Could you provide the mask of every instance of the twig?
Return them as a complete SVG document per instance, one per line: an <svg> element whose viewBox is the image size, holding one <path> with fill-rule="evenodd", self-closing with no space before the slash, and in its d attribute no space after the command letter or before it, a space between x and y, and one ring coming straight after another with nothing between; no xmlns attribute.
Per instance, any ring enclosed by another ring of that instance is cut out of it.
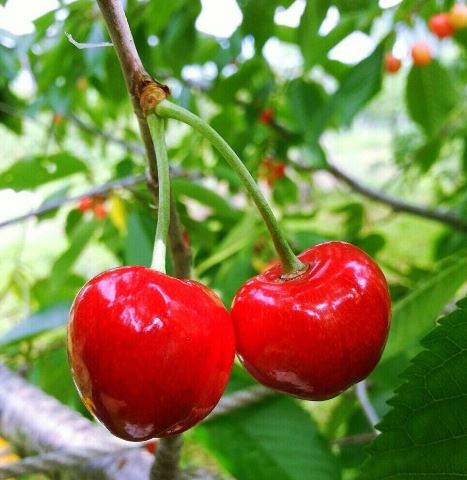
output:
<svg viewBox="0 0 467 480"><path fill-rule="evenodd" d="M145 154L145 150L140 144L126 141L116 137L109 133L96 128L88 124L74 114L70 114L66 116L69 121L73 123L82 130L96 136L98 136L106 140L111 143L118 145L124 149L130 151L139 155L144 156Z"/></svg>
<svg viewBox="0 0 467 480"><path fill-rule="evenodd" d="M119 440L101 427L94 424L27 382L17 374L0 364L0 432L14 444L19 444L26 453L40 452L39 454L8 465L0 465L0 479L12 476L43 472L75 471L77 478L84 479L129 480L141 480L149 476L151 455L140 447L146 443L132 443ZM259 402L275 392L261 386L255 386L223 397L216 408L203 422L208 422L215 418ZM158 441L157 451L160 456L154 467L157 480L171 477L163 477L166 468L172 471L181 446L180 436ZM207 478L187 470L182 476L183 479Z"/></svg>
<svg viewBox="0 0 467 480"><path fill-rule="evenodd" d="M343 446L354 445L356 444L367 443L371 441L376 438L377 434L374 432L367 432L369 433L364 433L352 435L344 437L337 438L330 441L330 445Z"/></svg>
<svg viewBox="0 0 467 480"><path fill-rule="evenodd" d="M73 467L77 477L81 479L140 480L148 477L151 460L150 454L142 449L127 449L134 444L119 440L106 431L60 403L0 364L0 432L14 445L20 445L22 450L28 453L38 452L47 454L64 450L80 456L81 460ZM88 457L92 458L88 461L84 461Z"/></svg>
<svg viewBox="0 0 467 480"><path fill-rule="evenodd" d="M85 43L77 42L70 33L65 32L65 35L71 44L73 44L76 48L81 49L90 49L94 48L111 47L113 46L113 44L109 42L89 43Z"/></svg>
<svg viewBox="0 0 467 480"><path fill-rule="evenodd" d="M327 170L334 176L348 185L353 190L371 199L389 206L395 211L407 213L434 220L447 225L458 231L467 232L467 222L461 218L448 212L416 205L406 202L395 197L390 196L384 193L370 188L363 185L333 164L329 164Z"/></svg>
<svg viewBox="0 0 467 480"><path fill-rule="evenodd" d="M367 386L365 380L364 380L356 384L355 389L355 393L358 401L371 427L376 434L378 431L375 427L379 422L379 417L373 406L370 401L367 391Z"/></svg>
<svg viewBox="0 0 467 480"><path fill-rule="evenodd" d="M114 190L121 188L129 188L135 185L146 181L146 175L135 175L109 182L100 186L93 187L86 191L78 195L61 198L47 203L37 209L22 215L0 222L0 228L2 228L31 218L35 218L59 208L68 203L73 203L78 202L84 198L89 197L104 195Z"/></svg>

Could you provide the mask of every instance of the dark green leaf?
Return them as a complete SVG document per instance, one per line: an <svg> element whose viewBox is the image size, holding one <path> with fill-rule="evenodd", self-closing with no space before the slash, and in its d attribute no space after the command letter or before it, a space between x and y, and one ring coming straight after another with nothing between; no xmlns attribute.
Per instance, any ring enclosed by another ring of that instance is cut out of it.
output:
<svg viewBox="0 0 467 480"><path fill-rule="evenodd" d="M432 61L429 65L422 67L413 67L410 72L407 80L406 93L406 99L408 111L411 117L425 132L428 136L432 137L439 133L448 115L451 111L458 101L456 90L452 82L449 74L443 66L436 61Z"/></svg>
<svg viewBox="0 0 467 480"><path fill-rule="evenodd" d="M393 309L392 320L389 336L382 360L373 374L384 378L386 365L392 357L399 355L396 362L390 366L393 371L398 368L399 374L407 363L409 356L416 353L419 339L433 327L435 320L443 308L452 298L459 288L467 280L467 253L465 251L445 260L438 265L436 272L419 285L415 290L397 303Z"/></svg>
<svg viewBox="0 0 467 480"><path fill-rule="evenodd" d="M321 436L316 425L310 416L292 399L285 397L272 397L258 404L241 409L197 427L195 435L218 460L231 475L240 480L340 480L340 468L327 443Z"/></svg>
<svg viewBox="0 0 467 480"><path fill-rule="evenodd" d="M338 124L349 125L352 120L357 113L380 91L382 83L382 68L385 42L383 41L375 50L371 55L353 67L343 78L339 88L333 98L331 105L331 109L337 120Z"/></svg>
<svg viewBox="0 0 467 480"><path fill-rule="evenodd" d="M439 326L422 340L423 351L415 357L411 365L403 374L405 383L396 390L396 396L388 402L393 407L378 427L382 433L373 443L370 450L371 458L364 466L360 480L367 480L397 478L401 480L420 478L454 479L463 477L467 471L467 433L465 427L467 423L467 383L464 378L467 367L467 306L465 302L459 309L441 320Z"/></svg>

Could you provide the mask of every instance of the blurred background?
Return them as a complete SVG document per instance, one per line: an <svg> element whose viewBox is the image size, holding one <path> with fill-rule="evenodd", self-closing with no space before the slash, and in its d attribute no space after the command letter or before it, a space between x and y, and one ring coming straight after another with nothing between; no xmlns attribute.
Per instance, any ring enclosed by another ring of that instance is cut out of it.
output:
<svg viewBox="0 0 467 480"><path fill-rule="evenodd" d="M148 72L171 88L172 100L201 115L229 142L260 184L297 253L318 242L333 239L349 241L363 248L379 262L389 281L394 304L413 301L403 321L412 322L414 343L432 327L435 316L451 308L453 300L466 292L467 266L467 35L465 7L446 30L429 22L435 14L453 12L453 0L340 0L336 1L274 0L126 0L124 4L139 53ZM94 0L0 0L0 360L64 403L86 415L73 386L66 361L65 326L70 302L85 281L102 270L124 264L150 264L155 227L155 209L144 179L146 163L136 123L116 57ZM185 126L170 121L168 133L169 156L173 169L173 186L186 240L193 250L195 278L214 288L228 308L235 292L246 279L264 270L275 257L269 236L236 177L205 140ZM189 433L185 460L210 465L213 471L243 479L266 479L264 471L246 472L253 453L243 452L240 445L261 442L232 420ZM329 439L365 432L369 429L352 396L304 407L320 435ZM329 454L338 459L339 471L315 477L296 472L278 478L355 478L357 465L365 458L364 444L337 446L331 442ZM375 377L371 394L378 411L384 414L402 364L395 363ZM236 383L249 386L249 377L237 367ZM410 352L406 338L396 348ZM215 438L223 438L227 447L217 444Z"/></svg>

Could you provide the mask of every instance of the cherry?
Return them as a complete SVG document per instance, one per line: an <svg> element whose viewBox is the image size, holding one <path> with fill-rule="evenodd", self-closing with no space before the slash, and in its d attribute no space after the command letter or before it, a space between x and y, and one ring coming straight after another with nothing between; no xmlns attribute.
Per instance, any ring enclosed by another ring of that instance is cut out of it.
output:
<svg viewBox="0 0 467 480"><path fill-rule="evenodd" d="M239 290L234 299L231 313L236 332L238 356L251 375L269 387L308 400L324 400L334 397L355 383L365 378L373 370L380 358L387 338L390 321L390 301L387 284L381 270L371 258L355 246L341 242L326 242L304 251L298 258L308 267L305 271L293 277L283 275L281 266L277 265L246 282Z"/></svg>
<svg viewBox="0 0 467 480"><path fill-rule="evenodd" d="M439 38L445 38L450 37L454 34L454 29L450 19L450 15L446 13L434 15L430 18L429 23L430 30Z"/></svg>
<svg viewBox="0 0 467 480"><path fill-rule="evenodd" d="M93 207L93 211L94 215L97 219L102 220L106 218L108 213L104 203L102 202L96 202Z"/></svg>
<svg viewBox="0 0 467 480"><path fill-rule="evenodd" d="M129 441L139 441L181 433L202 420L217 404L226 386L233 363L235 346L233 325L225 308L218 297L206 287L194 281L177 279L143 266L128 266L106 271L88 281L75 298L70 312L68 330L68 354L73 377L85 405L113 434Z"/></svg>
<svg viewBox="0 0 467 480"><path fill-rule="evenodd" d="M285 176L286 166L285 164L281 162L270 157L264 157L261 162L260 167L260 176L264 178L269 186L272 187L277 180Z"/></svg>
<svg viewBox="0 0 467 480"><path fill-rule="evenodd" d="M425 66L429 64L432 60L432 56L430 48L427 43L423 42L419 42L414 44L411 51L412 56L415 66Z"/></svg>
<svg viewBox="0 0 467 480"><path fill-rule="evenodd" d="M457 30L467 28L467 4L457 3L459 4L454 4L449 13L450 22L454 29Z"/></svg>
<svg viewBox="0 0 467 480"><path fill-rule="evenodd" d="M385 58L385 63L384 61L385 69L388 73L395 73L399 71L401 67L401 60L398 58L392 53L388 53Z"/></svg>
<svg viewBox="0 0 467 480"><path fill-rule="evenodd" d="M80 200L77 207L79 211L83 212L83 213L88 211L92 209L93 207L94 202L92 198L90 197L85 197Z"/></svg>
<svg viewBox="0 0 467 480"><path fill-rule="evenodd" d="M274 118L274 111L271 109L273 108L265 108L261 111L260 116L260 121L265 124L267 125L271 124Z"/></svg>

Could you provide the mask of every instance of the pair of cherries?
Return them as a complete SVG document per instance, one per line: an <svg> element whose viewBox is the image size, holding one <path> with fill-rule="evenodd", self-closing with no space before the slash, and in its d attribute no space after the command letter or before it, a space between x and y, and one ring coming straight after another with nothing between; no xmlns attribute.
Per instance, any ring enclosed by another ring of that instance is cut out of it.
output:
<svg viewBox="0 0 467 480"><path fill-rule="evenodd" d="M284 276L279 264L246 282L235 295L230 315L214 292L198 282L177 279L143 266L127 266L104 272L89 281L78 294L71 309L68 333L69 360L74 378L85 405L112 433L127 440L139 441L181 433L202 420L217 404L228 382L236 349L241 362L257 380L271 388L307 400L324 400L334 397L369 374L380 359L388 333L390 318L390 301L385 278L376 263L357 247L341 242L327 242L309 249L298 256L307 268L295 276Z"/></svg>

